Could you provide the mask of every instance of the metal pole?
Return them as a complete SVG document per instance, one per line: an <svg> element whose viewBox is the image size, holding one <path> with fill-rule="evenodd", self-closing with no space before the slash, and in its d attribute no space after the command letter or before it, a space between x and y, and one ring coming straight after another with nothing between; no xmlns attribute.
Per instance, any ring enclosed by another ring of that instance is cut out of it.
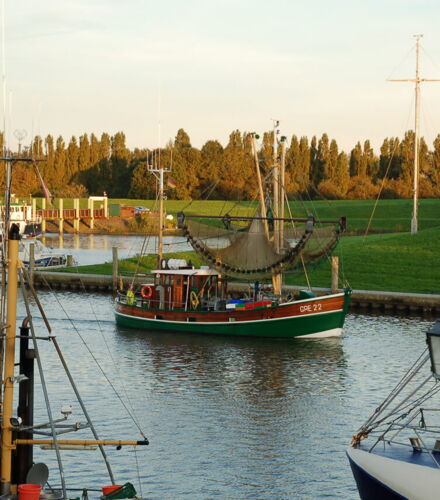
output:
<svg viewBox="0 0 440 500"><path fill-rule="evenodd" d="M34 421L33 417L34 403L34 363L35 351L29 348L29 337L30 335L27 317L20 328L20 373L26 376L27 380L21 382L19 388L19 403L17 411L17 416L21 418L24 426L32 427ZM19 446L17 450L15 470L17 468L17 473L16 484L22 484L26 482L26 476L33 463L33 446ZM33 435L32 431L27 431L17 433L17 439L32 439Z"/></svg>
<svg viewBox="0 0 440 500"><path fill-rule="evenodd" d="M118 267L118 248L116 247L112 247L112 253L113 271L112 275L113 279L113 291L116 292L117 288Z"/></svg>
<svg viewBox="0 0 440 500"><path fill-rule="evenodd" d="M159 223L158 246L158 269L160 269L161 263L163 256L163 197L163 189L164 175L164 171L161 165L159 165Z"/></svg>
<svg viewBox="0 0 440 500"><path fill-rule="evenodd" d="M424 35L415 35L416 41L416 67L415 90L415 129L414 174L413 199L413 211L411 225L411 234L417 234L418 230L418 194L419 172L419 135L420 101L420 88L419 65L419 48L420 38Z"/></svg>
<svg viewBox="0 0 440 500"><path fill-rule="evenodd" d="M74 381L57 341L55 337L53 337L52 342L56 350L63 367L68 378L86 419L89 425L95 440L99 440L99 437L90 417L83 401ZM100 451L105 463L112 484L115 484L115 480L113 472L110 463L102 445L98 443L99 445Z"/></svg>

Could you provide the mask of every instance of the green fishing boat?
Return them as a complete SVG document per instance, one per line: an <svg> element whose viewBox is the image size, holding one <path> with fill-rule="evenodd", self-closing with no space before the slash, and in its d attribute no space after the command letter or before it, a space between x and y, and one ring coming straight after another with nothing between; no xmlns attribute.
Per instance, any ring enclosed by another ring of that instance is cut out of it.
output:
<svg viewBox="0 0 440 500"><path fill-rule="evenodd" d="M336 220L318 221L312 216L302 219L285 216L284 168L285 158L285 139L278 140L274 129L274 149L275 154L266 179L262 177L256 144L256 134L251 135L260 203L254 214L247 216L228 213L212 216L180 212L177 216L178 226L193 248L207 264L196 270L189 262L174 259L166 260L162 259L163 191L164 167L155 168L159 182L160 217L159 226L159 269L152 271L153 280L138 289L120 293L115 301L116 324L141 329L206 334L279 338L328 337L341 335L350 300L350 289L317 297L310 289L295 294L290 290L283 289L283 275L296 269L305 269L306 265L328 258L338 242L347 225L344 216ZM248 283L238 297L232 280ZM266 181L270 170L271 183Z"/></svg>

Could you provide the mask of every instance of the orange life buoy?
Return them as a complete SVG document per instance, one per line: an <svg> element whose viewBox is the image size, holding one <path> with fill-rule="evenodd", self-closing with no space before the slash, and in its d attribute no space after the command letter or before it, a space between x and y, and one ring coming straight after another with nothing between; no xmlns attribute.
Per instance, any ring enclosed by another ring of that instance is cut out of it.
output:
<svg viewBox="0 0 440 500"><path fill-rule="evenodd" d="M151 298L153 291L152 287L150 285L146 285L142 287L141 292L141 296L146 299Z"/></svg>

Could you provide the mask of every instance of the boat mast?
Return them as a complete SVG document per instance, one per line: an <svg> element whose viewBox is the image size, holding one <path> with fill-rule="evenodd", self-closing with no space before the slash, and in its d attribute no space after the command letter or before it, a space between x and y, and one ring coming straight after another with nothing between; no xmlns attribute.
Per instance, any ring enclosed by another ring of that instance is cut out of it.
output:
<svg viewBox="0 0 440 500"><path fill-rule="evenodd" d="M415 82L415 127L414 150L414 173L413 196L413 210L411 224L411 234L417 234L418 230L418 202L419 180L419 164L420 140L419 136L420 108L420 83L428 81L440 81L440 79L434 79L420 78L419 73L419 63L420 39L423 38L423 34L417 34L412 36L416 39L416 67L415 78L403 79L388 79L388 81L395 82Z"/></svg>
<svg viewBox="0 0 440 500"><path fill-rule="evenodd" d="M279 125L279 120L273 120L273 159L272 157L273 164L272 168L273 178L273 205L274 227L274 235L275 251L279 254L280 247L279 234L279 230L280 224L278 219L280 215L279 214L280 191L279 188L279 166L277 154L277 136L280 131L276 129Z"/></svg>
<svg viewBox="0 0 440 500"><path fill-rule="evenodd" d="M13 225L10 231L7 244L8 250L8 276L7 299L7 313L5 333L6 334L3 381L4 385L3 404L3 409L1 431L1 495L5 495L11 493L12 455L12 430L11 420L13 412L14 371L15 351L16 323L17 294L18 284L18 266L19 230L18 226ZM11 162L7 162L8 168L11 168Z"/></svg>
<svg viewBox="0 0 440 500"><path fill-rule="evenodd" d="M280 175L279 190L280 194L279 196L280 200L280 204L279 217L284 219L285 185L285 169L286 147L286 137L282 135L280 140L281 144L281 150L280 171ZM280 248L283 244L284 236L284 221L281 221L279 234Z"/></svg>
<svg viewBox="0 0 440 500"><path fill-rule="evenodd" d="M254 157L255 164L257 176L259 196L260 200L260 209L261 217L263 220L263 225L266 237L269 241L269 230L267 220L267 216L263 186L259 162L258 154L257 150L256 141L259 137L256 133L251 133L251 138L252 150Z"/></svg>
<svg viewBox="0 0 440 500"><path fill-rule="evenodd" d="M278 160L278 143L277 138L279 134L279 120L273 120L273 202L274 224L274 244L276 253L279 253L281 248L281 234L280 229L284 223L278 219L284 215L281 213L281 202L283 197L280 180L280 163ZM272 274L272 279L273 291L275 295L280 295L282 286L282 275L280 272Z"/></svg>
<svg viewBox="0 0 440 500"><path fill-rule="evenodd" d="M159 185L159 190L158 194L159 202L159 222L158 238L157 265L159 270L160 268L161 261L163 257L163 237L164 215L164 172L170 172L171 168L166 169L161 165L160 156L160 148L157 156L156 154L156 165L154 159L154 155L153 153L152 163L148 166L149 171L153 173L158 181Z"/></svg>

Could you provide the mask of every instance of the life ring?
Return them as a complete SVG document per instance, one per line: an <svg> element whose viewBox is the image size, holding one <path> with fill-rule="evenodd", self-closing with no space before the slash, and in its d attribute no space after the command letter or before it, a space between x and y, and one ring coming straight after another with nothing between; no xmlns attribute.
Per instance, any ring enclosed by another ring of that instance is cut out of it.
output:
<svg viewBox="0 0 440 500"><path fill-rule="evenodd" d="M141 295L144 299L148 299L152 297L153 291L152 287L150 285L146 285L142 287L141 291Z"/></svg>
<svg viewBox="0 0 440 500"><path fill-rule="evenodd" d="M191 304L193 307L193 309L196 309L199 304L199 299L195 291L191 291L190 298Z"/></svg>

